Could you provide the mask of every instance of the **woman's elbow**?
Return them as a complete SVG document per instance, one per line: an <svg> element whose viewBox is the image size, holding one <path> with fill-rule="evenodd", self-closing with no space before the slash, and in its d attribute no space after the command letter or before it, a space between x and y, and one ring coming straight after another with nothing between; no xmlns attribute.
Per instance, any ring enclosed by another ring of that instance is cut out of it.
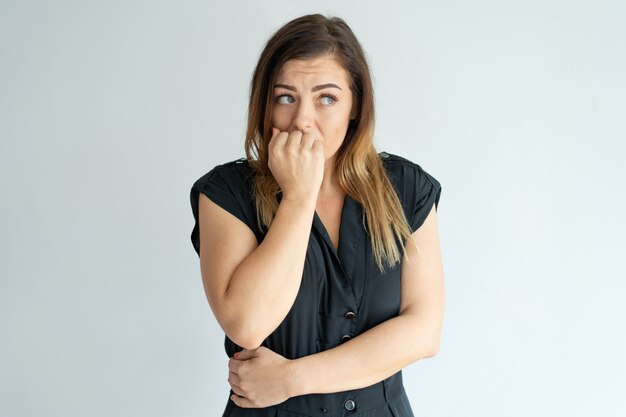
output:
<svg viewBox="0 0 626 417"><path fill-rule="evenodd" d="M424 341L419 350L418 356L418 360L423 359L430 358L435 356L439 353L440 347L440 337L437 333L437 335L432 335L423 339Z"/></svg>
<svg viewBox="0 0 626 417"><path fill-rule="evenodd" d="M258 339L247 337L244 334L243 337L229 337L236 345L241 347L245 349L252 350L256 349L261 346L261 344Z"/></svg>
<svg viewBox="0 0 626 417"><path fill-rule="evenodd" d="M430 348L427 352L427 356L426 357L428 358L436 356L439 352L440 344L439 346L439 341L436 341L436 342L432 344Z"/></svg>
<svg viewBox="0 0 626 417"><path fill-rule="evenodd" d="M417 351L413 357L412 363L424 359L430 358L435 356L439 353L439 348L438 344L430 344L428 345L424 345Z"/></svg>
<svg viewBox="0 0 626 417"><path fill-rule="evenodd" d="M237 345L241 347L246 349L253 350L260 347L265 338L260 337L257 333L253 331L247 326L243 326L239 323L231 326L228 326L228 330L224 329L227 337Z"/></svg>

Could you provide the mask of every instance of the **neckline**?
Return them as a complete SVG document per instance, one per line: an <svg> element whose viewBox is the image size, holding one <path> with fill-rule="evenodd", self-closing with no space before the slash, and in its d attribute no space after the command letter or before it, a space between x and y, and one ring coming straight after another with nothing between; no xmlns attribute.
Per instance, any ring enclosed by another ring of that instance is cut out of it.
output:
<svg viewBox="0 0 626 417"><path fill-rule="evenodd" d="M314 212L314 217L313 222L314 226L317 226L320 231L326 242L332 249L335 255L339 258L339 253L342 247L342 238L344 235L344 230L346 226L346 217L348 213L346 209L350 196L346 193L343 200L340 218L339 229L339 234L337 243L337 247L335 247L330 236L326 227L323 223L316 209Z"/></svg>

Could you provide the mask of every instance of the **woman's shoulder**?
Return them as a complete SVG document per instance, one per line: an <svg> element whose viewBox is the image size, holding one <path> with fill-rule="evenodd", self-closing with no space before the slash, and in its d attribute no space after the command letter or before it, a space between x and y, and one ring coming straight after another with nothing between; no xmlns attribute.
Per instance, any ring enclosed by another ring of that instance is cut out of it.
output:
<svg viewBox="0 0 626 417"><path fill-rule="evenodd" d="M252 178L253 170L245 156L240 158L217 165L202 175L195 181L194 186L199 186L209 181L225 183L235 185L243 182L247 182Z"/></svg>
<svg viewBox="0 0 626 417"><path fill-rule="evenodd" d="M427 188L432 187L437 188L441 188L441 184L431 173L426 171L421 165L414 161L399 155L393 154L386 152L380 152L379 155L386 170L389 178L397 187L404 188L409 184L417 183L419 188Z"/></svg>
<svg viewBox="0 0 626 417"><path fill-rule="evenodd" d="M379 155L384 167L391 172L396 172L400 171L404 169L411 169L421 171L423 170L421 166L417 163L402 156L395 154L389 153L384 151L379 153Z"/></svg>
<svg viewBox="0 0 626 417"><path fill-rule="evenodd" d="M429 213L433 204L438 208L442 187L439 181L432 175L424 170L419 164L404 157L397 155L390 154L386 152L379 153L387 172L389 179L398 192L402 203L406 210L406 215L412 230L417 230L421 225Z"/></svg>
<svg viewBox="0 0 626 417"><path fill-rule="evenodd" d="M263 232L257 228L251 189L252 168L244 157L239 159L219 164L203 175L194 182L190 192L190 200L195 222L191 237L194 247L199 254L199 203L200 193L204 194L215 203L239 219L255 233L258 243L262 240Z"/></svg>

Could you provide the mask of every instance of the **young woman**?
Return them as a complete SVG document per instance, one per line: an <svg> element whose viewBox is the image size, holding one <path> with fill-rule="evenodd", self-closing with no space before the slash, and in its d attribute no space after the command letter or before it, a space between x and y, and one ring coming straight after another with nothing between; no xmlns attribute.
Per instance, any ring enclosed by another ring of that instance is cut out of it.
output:
<svg viewBox="0 0 626 417"><path fill-rule="evenodd" d="M251 84L244 158L219 165L194 182L191 192L191 205L196 223L190 238L200 258L201 273L208 302L225 335L231 391L223 416L337 416L341 415L409 417L413 415L402 381L402 368L420 359L434 356L438 352L444 312L444 283L436 214L442 185L417 164L399 156L374 150L374 102L370 73L362 48L348 25L341 18L328 18L318 14L303 16L287 23L269 39L258 61Z"/></svg>

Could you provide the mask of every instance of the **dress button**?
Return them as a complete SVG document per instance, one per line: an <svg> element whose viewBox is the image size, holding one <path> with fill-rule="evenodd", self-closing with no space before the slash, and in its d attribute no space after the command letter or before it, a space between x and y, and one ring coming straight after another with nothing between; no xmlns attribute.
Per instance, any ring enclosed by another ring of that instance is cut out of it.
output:
<svg viewBox="0 0 626 417"><path fill-rule="evenodd" d="M351 339L351 336L349 335L343 335L340 340L341 343L344 343Z"/></svg>
<svg viewBox="0 0 626 417"><path fill-rule="evenodd" d="M354 312L350 311L346 313L345 312L344 318L348 319L352 319L356 317L356 314Z"/></svg>
<svg viewBox="0 0 626 417"><path fill-rule="evenodd" d="M354 401L352 400L347 400L344 404L344 408L349 411L354 410L356 407L356 405Z"/></svg>

